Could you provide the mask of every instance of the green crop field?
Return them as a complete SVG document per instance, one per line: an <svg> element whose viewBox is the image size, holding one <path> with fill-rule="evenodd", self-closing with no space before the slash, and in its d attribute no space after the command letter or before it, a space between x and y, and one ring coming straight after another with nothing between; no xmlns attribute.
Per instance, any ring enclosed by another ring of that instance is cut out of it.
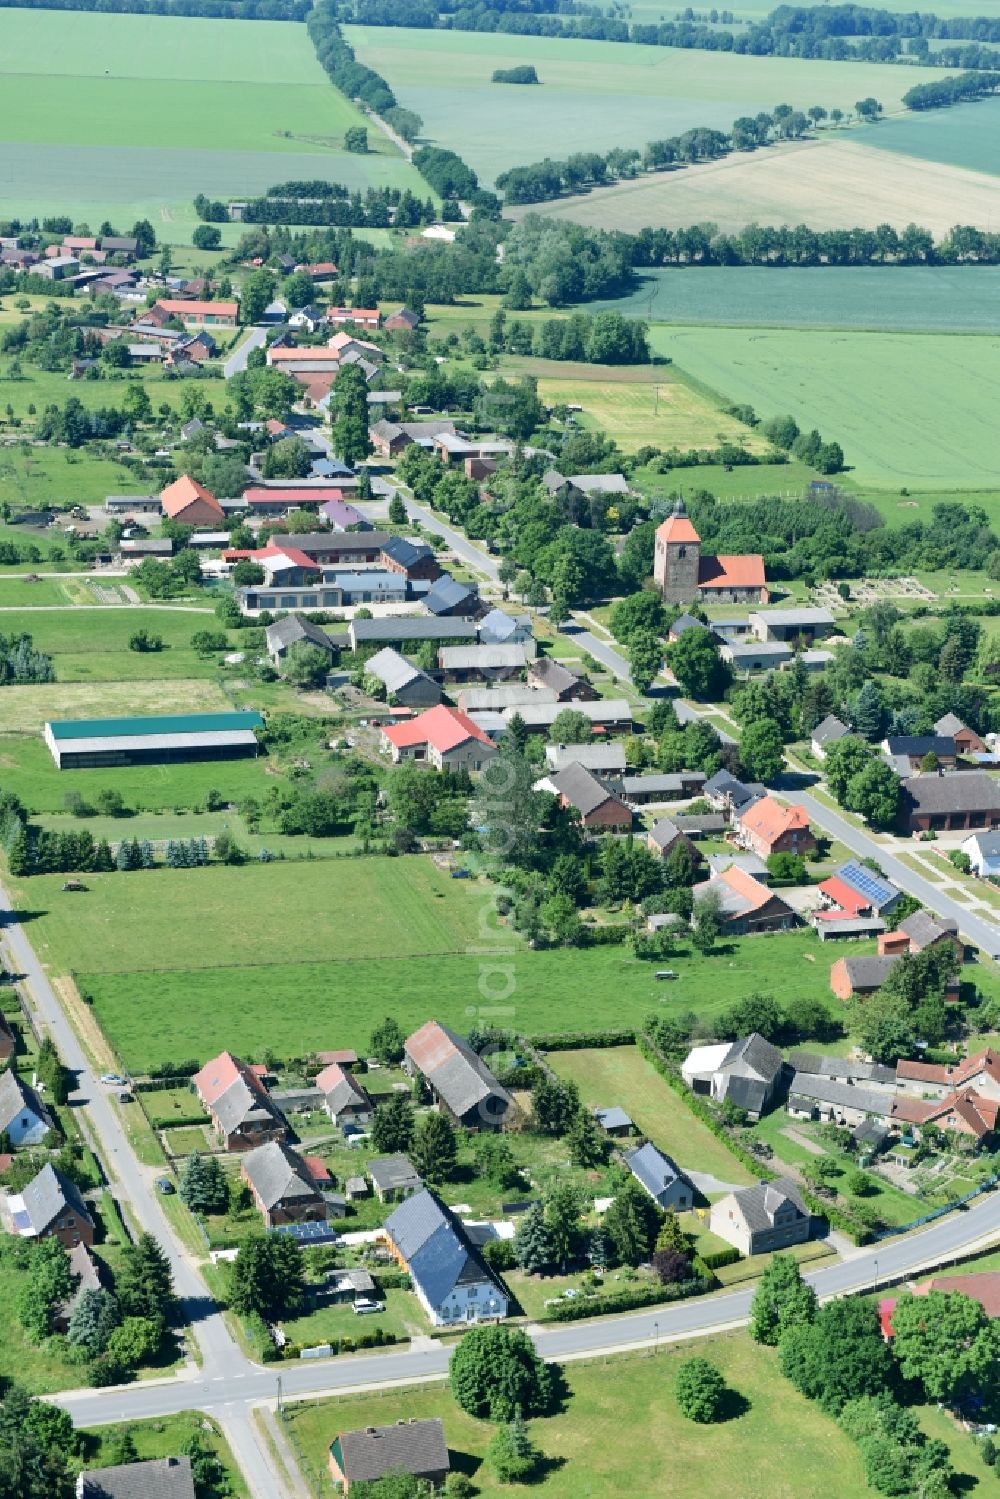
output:
<svg viewBox="0 0 1000 1499"><path fill-rule="evenodd" d="M905 69L887 65L834 63L547 38L384 28L345 27L345 33L362 61L383 73L403 104L423 116L427 138L459 150L486 179L511 166L583 149L606 150L613 146L634 146L699 125L728 129L735 117L786 102L801 108L815 103L852 110L857 99L872 93L891 111L911 81ZM542 86L516 89L490 84L492 69L534 63Z"/></svg>
<svg viewBox="0 0 1000 1499"><path fill-rule="evenodd" d="M237 944L243 925L226 906L213 904L210 926L199 906L197 931L182 933L172 896L169 920L163 902L164 881L228 873L213 869L117 877L152 882L159 894L139 893L141 910L149 905L154 931L139 930L123 902L135 883L99 900L103 942L84 940L56 880L37 878L24 884L18 902L40 914L30 929L55 973L76 969L104 1031L124 1061L133 1069L166 1058L173 1044L186 1055L203 1056L252 1036L256 1050L269 1046L280 1056L337 1045L366 1049L374 1016L392 1012L409 1031L432 1015L464 1032L477 1016L530 1033L639 1024L653 1011L714 1015L745 993L748 962L767 976L764 986L782 1002L807 994L841 1012L828 987L828 966L817 960L813 933L792 933L735 944L707 959L694 954L671 960L682 979L669 985L655 982L653 968L618 948L530 951L506 931L499 942L477 936L464 950L443 948L407 957L408 927L400 927L398 955L373 955L367 909L349 930L341 930L341 916L332 914L306 941L300 957L286 958L292 936L284 935L277 950L259 941L257 917L234 967L209 966ZM327 890L328 912L338 913L337 894L330 894L328 862L291 877ZM358 879L364 861L337 863L334 889ZM321 946L324 932L330 961L305 960ZM283 915L297 933L300 919L294 903ZM153 955L170 948L162 969L152 970ZM477 914L486 907L486 894L479 888L473 906ZM318 897L304 897L305 909L314 911ZM257 910L241 898L233 910ZM375 882L384 890L384 863ZM216 945L215 922L225 926ZM376 914L384 909L384 896L373 906Z"/></svg>
<svg viewBox="0 0 1000 1499"><path fill-rule="evenodd" d="M587 1108L624 1106L639 1130L671 1155L684 1170L710 1173L723 1182L745 1186L754 1179L722 1142L696 1116L638 1050L632 1046L550 1053L548 1060L557 1074L578 1084L581 1100Z"/></svg>
<svg viewBox="0 0 1000 1499"><path fill-rule="evenodd" d="M641 271L638 287L628 296L588 305L587 311L613 310L659 323L846 329L912 332L1000 332L1000 267L927 267L825 267L803 268L739 267L670 268Z"/></svg>
<svg viewBox="0 0 1000 1499"><path fill-rule="evenodd" d="M656 1355L564 1365L568 1401L556 1417L530 1422L530 1435L550 1461L541 1480L528 1491L547 1499L592 1499L612 1493L640 1496L668 1493L675 1499L702 1499L706 1492L746 1499L844 1499L867 1492L858 1450L832 1419L798 1393L780 1374L775 1350L758 1347L741 1331L660 1348ZM406 1418L442 1417L453 1468L472 1476L481 1499L498 1499L510 1490L498 1485L480 1463L496 1427L463 1414L444 1385L290 1405L287 1413L288 1431L319 1494L323 1492L329 1443L338 1432ZM693 1352L706 1357L722 1371L729 1387L743 1398L742 1412L712 1425L698 1425L681 1417L672 1394L678 1362ZM972 1465L963 1460L971 1443L955 1437L957 1469L968 1474Z"/></svg>
<svg viewBox="0 0 1000 1499"><path fill-rule="evenodd" d="M932 161L992 174L1000 174L1000 100L993 98L939 110L903 114L878 126L864 128L856 137L886 150Z"/></svg>
<svg viewBox="0 0 1000 1499"><path fill-rule="evenodd" d="M967 336L681 327L654 327L650 338L653 348L730 402L750 402L762 416L788 411L805 429L816 425L825 436L841 442L854 481L880 487L984 488L994 486L999 471L991 435L1000 394L1000 338Z"/></svg>
<svg viewBox="0 0 1000 1499"><path fill-rule="evenodd" d="M144 213L162 237L187 242L196 221L190 201L198 191L224 196L256 192L285 177L324 177L362 188L373 183L427 189L393 143L372 127L369 156L350 155L343 150L344 131L365 121L354 105L328 83L304 27L298 24L63 12L55 36L47 13L22 10L5 17L0 79L6 104L4 194L10 209L21 214L65 212L75 219L128 221Z"/></svg>

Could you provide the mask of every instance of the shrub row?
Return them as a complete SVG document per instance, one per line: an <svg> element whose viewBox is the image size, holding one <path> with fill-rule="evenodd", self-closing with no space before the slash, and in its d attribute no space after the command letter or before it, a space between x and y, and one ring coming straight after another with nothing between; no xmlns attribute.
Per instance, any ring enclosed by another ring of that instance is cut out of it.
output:
<svg viewBox="0 0 1000 1499"><path fill-rule="evenodd" d="M738 1262L741 1258L740 1252L734 1245L724 1249L707 1252L697 1257L707 1270L712 1271Z"/></svg>
<svg viewBox="0 0 1000 1499"><path fill-rule="evenodd" d="M712 1290L712 1278L697 1277L680 1284L645 1284L615 1293L560 1302L557 1306L545 1309L541 1321L569 1322L596 1316L609 1315L689 1298Z"/></svg>
<svg viewBox="0 0 1000 1499"><path fill-rule="evenodd" d="M544 1066L544 1058L540 1056L540 1052L606 1048L636 1044L636 1033L629 1029L603 1031L546 1033L518 1038L518 1044L523 1046L533 1060Z"/></svg>

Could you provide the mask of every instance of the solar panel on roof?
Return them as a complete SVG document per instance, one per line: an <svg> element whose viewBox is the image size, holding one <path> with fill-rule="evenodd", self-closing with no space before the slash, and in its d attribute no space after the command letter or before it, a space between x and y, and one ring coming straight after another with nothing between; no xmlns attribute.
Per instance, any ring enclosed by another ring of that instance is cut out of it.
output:
<svg viewBox="0 0 1000 1499"><path fill-rule="evenodd" d="M327 1243L337 1241L340 1236L328 1223L320 1222L303 1222L276 1226L271 1229L272 1233L281 1234L295 1239L301 1243Z"/></svg>
<svg viewBox="0 0 1000 1499"><path fill-rule="evenodd" d="M866 897L873 901L885 901L893 895L892 888L870 870L856 862L848 862L837 871L838 876Z"/></svg>

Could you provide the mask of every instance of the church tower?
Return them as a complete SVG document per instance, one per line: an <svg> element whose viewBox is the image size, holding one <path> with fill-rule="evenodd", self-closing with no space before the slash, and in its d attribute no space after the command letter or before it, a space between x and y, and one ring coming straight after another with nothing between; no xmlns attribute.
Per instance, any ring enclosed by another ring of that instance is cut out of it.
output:
<svg viewBox="0 0 1000 1499"><path fill-rule="evenodd" d="M669 604L685 604L697 601L699 597L700 538L688 517L683 500L678 498L668 519L661 524L656 533L654 560L654 580L665 602Z"/></svg>

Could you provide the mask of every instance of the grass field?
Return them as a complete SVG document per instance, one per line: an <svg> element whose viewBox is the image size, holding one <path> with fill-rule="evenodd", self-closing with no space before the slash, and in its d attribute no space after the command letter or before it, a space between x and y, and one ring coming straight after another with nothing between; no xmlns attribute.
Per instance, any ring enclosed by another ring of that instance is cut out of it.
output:
<svg viewBox="0 0 1000 1499"><path fill-rule="evenodd" d="M537 376L539 397L548 405L581 404L588 423L600 428L627 453L649 443L665 448L714 447L722 440L745 443L753 451L766 451L770 444L720 409L720 405L669 370L653 366L613 367L558 362L532 358L506 361L512 371Z"/></svg>
<svg viewBox="0 0 1000 1499"><path fill-rule="evenodd" d="M344 131L365 119L326 79L303 25L93 13L61 15L55 47L46 12L20 11L4 26L3 89L7 112L4 188L7 202L22 215L58 211L99 222L107 213L124 224L143 212L163 237L188 242L195 220L190 204L196 191L227 197L257 191L284 177L327 177L361 188L372 183L420 188L422 180L380 130L371 129L369 156L350 155L343 150Z"/></svg>
<svg viewBox="0 0 1000 1499"><path fill-rule="evenodd" d="M217 630L217 622L210 617L164 609L120 609L97 606L37 612L24 625L31 633L36 647L52 655L58 682L128 682L153 689L153 684L167 678L194 679L215 677L220 655L202 657L190 648L192 634L209 626ZM162 638L165 647L161 651L140 653L129 649L128 640L141 628ZM24 584L26 590L39 585Z"/></svg>
<svg viewBox="0 0 1000 1499"><path fill-rule="evenodd" d="M950 108L903 114L876 127L865 127L857 139L876 142L883 149L930 161L996 175L1000 169L1000 101L988 98Z"/></svg>
<svg viewBox="0 0 1000 1499"><path fill-rule="evenodd" d="M940 236L957 223L974 224L988 230L1000 212L1000 180L983 172L881 149L882 125L875 134L833 134L746 154L738 154L670 172L647 175L586 194L543 205L546 215L635 232L647 225L675 227L708 222L727 232L752 224L806 224L815 229L893 224L898 230L915 221ZM908 70L897 67L892 70L906 80ZM514 218L532 210L525 208L512 210ZM715 58L720 54L700 53L700 57ZM805 64L807 68L840 64Z"/></svg>
<svg viewBox="0 0 1000 1499"><path fill-rule="evenodd" d="M20 617L22 611L57 605L67 606L69 600L60 583L53 579L37 579L31 580L8 573L0 577L0 608L19 612L18 628L29 628L23 621L31 618L30 613ZM8 620L8 628L13 624L14 620ZM9 722L4 714L5 726Z"/></svg>
<svg viewBox="0 0 1000 1499"><path fill-rule="evenodd" d="M986 487L995 483L997 469L990 434L1000 392L1000 338L993 337L720 328L653 327L650 344L728 401L751 403L762 416L789 411L805 429L815 425L842 444L853 480L872 485L951 489Z"/></svg>
<svg viewBox="0 0 1000 1499"><path fill-rule="evenodd" d="M65 371L46 371L33 364L22 364L23 375L16 379L6 378L12 361L4 360L0 366L0 382L3 386L4 403L12 406L15 417L32 422L28 407L33 405L39 413L49 404L62 405L72 395L89 409L121 403L129 382L137 381L143 385L155 409L165 402L177 411L184 386L180 379L164 377L159 365L108 379L70 381ZM209 379L203 387L209 402L225 403L225 388L223 382ZM124 493L132 493L141 482L133 472ZM75 498L71 480L60 497L64 500ZM79 465L82 478L89 463L88 457L82 454ZM223 339L228 336L226 330L222 330Z"/></svg>
<svg viewBox="0 0 1000 1499"><path fill-rule="evenodd" d="M742 1332L661 1348L658 1355L563 1366L569 1393L564 1413L530 1423L530 1434L551 1461L546 1475L529 1490L551 1499L594 1499L614 1492L636 1496L669 1493L673 1499L703 1499L709 1472L712 1492L740 1499L840 1499L865 1493L865 1482L856 1448L829 1417L797 1393L779 1373L775 1350L754 1346ZM484 1468L476 1471L495 1428L463 1414L443 1385L391 1393L288 1406L289 1431L318 1493L328 1492L325 1464L329 1443L339 1431L406 1418L442 1417L453 1469L475 1475L476 1490L485 1499L522 1490L499 1487ZM681 1418L671 1391L678 1362L694 1351L712 1360L745 1403L718 1425L701 1426ZM776 1443L780 1443L781 1461L775 1462Z"/></svg>
<svg viewBox="0 0 1000 1499"><path fill-rule="evenodd" d="M588 305L587 311L611 309L659 323L699 323L738 326L825 328L912 332L1000 332L1000 267L836 267L778 268L762 266L646 269L640 273L640 284L630 296Z"/></svg>
<svg viewBox="0 0 1000 1499"><path fill-rule="evenodd" d="M126 467L111 461L63 448L36 447L25 445L0 448L0 501L31 508L52 502L76 504L102 502L109 493L127 493L136 478ZM16 527L10 538L32 541L43 546L34 535L18 534ZM11 393L17 384L5 384L5 400L14 404Z"/></svg>
<svg viewBox="0 0 1000 1499"><path fill-rule="evenodd" d="M705 960L696 954L671 960L682 981L666 986L655 981L652 968L618 949L528 951L512 936L494 944L475 937L464 952L442 949L424 956L370 957L366 923L338 934L338 905L330 890L327 864L313 872L328 897L330 951L343 953L342 960L277 960L253 929L235 966L212 966L215 927L202 921L193 933L176 928L176 952L163 971L152 969L147 952L168 946L167 929L191 898L170 902L170 924L161 901L151 915L151 935L124 915L123 896L104 906L104 944L80 937L79 920L65 905L91 896L65 896L52 889L56 881L31 880L19 902L42 915L31 923L31 933L55 973L74 968L112 1045L132 1069L176 1055L207 1056L225 1046L271 1047L280 1057L340 1045L366 1050L374 1018L392 1012L407 1033L432 1016L465 1032L477 1018L527 1033L638 1024L651 1012L715 1014L746 993L748 963L767 978L761 984L781 1002L807 994L840 1011L828 988L828 968L816 958L815 937L806 933L747 939ZM364 861L354 860L335 866L339 882L355 878ZM145 875L155 884L199 875L198 871ZM223 933L220 941L231 950L239 935ZM142 914L154 901L151 895L140 898ZM84 948L95 957L91 969L84 963ZM298 930L295 908L284 916ZM292 939L286 931L281 939L286 951ZM315 951L319 938L311 936L306 943ZM250 909L241 897L233 910Z"/></svg>
<svg viewBox="0 0 1000 1499"><path fill-rule="evenodd" d="M661 474L646 468L633 471L632 481L642 492L654 497L665 496L677 493L688 494L704 488L719 498L745 500L764 495L799 495L816 477L815 471L796 461L786 464L743 466L727 470L721 465L699 466L695 469L680 469Z"/></svg>
<svg viewBox="0 0 1000 1499"><path fill-rule="evenodd" d="M107 682L98 687L91 683L61 682L3 687L2 724L7 734L39 733L48 719L213 711L227 711L230 702L214 683L187 679L174 682L142 681ZM0 581L0 603L5 602L8 590L59 587L56 583L22 584L8 577ZM208 617L186 614L182 616L189 629L202 627ZM46 750L46 762L57 779L65 779L69 772L56 773L54 763ZM20 625L30 631L36 617L26 613ZM152 780L164 767L145 768L144 775ZM130 611L121 614L125 620L142 611ZM40 631L46 628L44 621L40 625Z"/></svg>
<svg viewBox="0 0 1000 1499"><path fill-rule="evenodd" d="M422 114L427 137L458 150L485 177L547 155L561 157L575 150L607 150L613 146L641 147L647 140L667 136L697 125L728 129L735 117L785 101L798 108L816 103L852 110L856 100L872 92L891 111L910 82L905 70L893 66L805 61L606 43L464 32L348 27L344 29L360 60L385 75L402 104ZM542 87L513 89L490 84L493 68L534 63Z"/></svg>
<svg viewBox="0 0 1000 1499"><path fill-rule="evenodd" d="M716 1136L704 1126L635 1047L617 1047L550 1053L548 1060L556 1073L577 1083L582 1101L588 1108L622 1105L640 1130L671 1155L683 1169L709 1173L723 1181L744 1186L754 1179Z"/></svg>

